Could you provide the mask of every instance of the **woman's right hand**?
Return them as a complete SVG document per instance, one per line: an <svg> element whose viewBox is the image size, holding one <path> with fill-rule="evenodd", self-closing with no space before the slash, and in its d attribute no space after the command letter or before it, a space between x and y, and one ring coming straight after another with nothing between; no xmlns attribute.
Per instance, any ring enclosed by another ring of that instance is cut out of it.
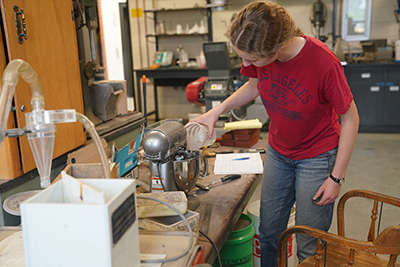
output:
<svg viewBox="0 0 400 267"><path fill-rule="evenodd" d="M195 118L188 122L195 122L207 125L209 130L209 138L212 138L213 130L214 130L214 126L219 117L220 114L217 113L215 109L212 109L207 112Z"/></svg>
<svg viewBox="0 0 400 267"><path fill-rule="evenodd" d="M214 126L218 119L220 115L227 111L231 110L240 106L247 103L255 98L259 95L258 88L257 86L258 82L257 78L249 78L249 80L236 91L220 104L216 106L207 112L191 120L190 122L196 122L204 124L208 126L209 130L210 138L212 138L212 134L214 129Z"/></svg>

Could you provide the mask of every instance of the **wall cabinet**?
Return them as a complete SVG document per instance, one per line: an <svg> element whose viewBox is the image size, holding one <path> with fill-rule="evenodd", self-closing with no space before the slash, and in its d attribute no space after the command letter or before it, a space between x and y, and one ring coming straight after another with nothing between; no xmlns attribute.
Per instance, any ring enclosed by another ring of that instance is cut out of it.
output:
<svg viewBox="0 0 400 267"><path fill-rule="evenodd" d="M3 24L1 30L6 38L2 41L3 45L0 49L0 70L2 74L7 63L14 59L22 59L29 63L37 73L43 88L46 110L65 109L74 109L83 114L83 104L80 80L79 62L75 29L72 1L46 0L1 0L1 8ZM12 138L5 139L0 150L0 179L12 179L36 168L27 138L22 136L19 140ZM53 158L58 157L86 143L86 137L81 122L63 124L57 124ZM14 96L15 111L10 112L7 128L17 127L21 128L25 127L25 113L31 111L30 101L31 97L30 86L20 77ZM19 43L13 9L13 5L18 5L19 9L23 9L26 23L27 39Z"/></svg>
<svg viewBox="0 0 400 267"><path fill-rule="evenodd" d="M360 131L385 132L400 132L400 64L392 63L394 64L373 64L351 65L345 66L345 72L349 85L354 96L354 99L357 106L360 118Z"/></svg>

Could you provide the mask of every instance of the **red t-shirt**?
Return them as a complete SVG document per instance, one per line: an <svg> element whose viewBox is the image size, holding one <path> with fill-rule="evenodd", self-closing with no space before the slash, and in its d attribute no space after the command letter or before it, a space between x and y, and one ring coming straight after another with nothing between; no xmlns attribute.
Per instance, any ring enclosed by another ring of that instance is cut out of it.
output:
<svg viewBox="0 0 400 267"><path fill-rule="evenodd" d="M340 127L337 116L345 113L350 106L353 97L345 77L342 65L336 56L327 46L317 39L311 37L303 36L307 41L298 55L286 62L280 62L276 61L263 67L256 67L252 65L245 68L242 64L241 74L245 76L258 79L258 89L263 103L271 120L269 127L269 144L276 151L282 155L294 160L298 160L315 157L338 146Z"/></svg>

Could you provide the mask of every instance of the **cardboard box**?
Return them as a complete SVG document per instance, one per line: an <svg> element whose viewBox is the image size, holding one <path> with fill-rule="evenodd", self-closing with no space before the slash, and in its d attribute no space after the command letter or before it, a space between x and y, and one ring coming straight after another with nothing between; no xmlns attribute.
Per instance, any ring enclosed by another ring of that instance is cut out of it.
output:
<svg viewBox="0 0 400 267"><path fill-rule="evenodd" d="M85 164L75 164L67 165L64 169L63 171L67 173L69 175L75 178L104 178L102 163L87 163ZM117 178L116 164L114 163L110 163L110 168L111 178ZM54 183L62 179L61 178L62 173L60 173L55 179L52 183Z"/></svg>
<svg viewBox="0 0 400 267"><path fill-rule="evenodd" d="M24 244L25 263L27 267L34 266L34 267L53 266L63 267L80 266L113 267L140 266L139 238L135 188L136 184L134 180L122 179L75 179L63 172L61 181L50 186L28 200L21 205L21 214ZM97 200L103 197L103 205Z"/></svg>
<svg viewBox="0 0 400 267"><path fill-rule="evenodd" d="M126 174L134 168L137 164L137 153L135 145L136 140L132 141L120 149L115 151L115 149L109 148L107 142L103 139L101 139L102 145L105 151L107 158L111 159L117 165L115 166L116 172L116 177L120 177ZM69 154L67 160L67 165L77 164L96 163L100 163L100 158L96 147L94 143L93 143ZM98 178L96 177L90 177L93 178Z"/></svg>
<svg viewBox="0 0 400 267"><path fill-rule="evenodd" d="M92 143L84 147L69 154L68 155L67 160L67 164L72 164L93 163L99 163L101 162L98 151L94 143ZM102 138L101 141L103 147L105 151L107 158L111 158L111 150L108 146L106 140Z"/></svg>
<svg viewBox="0 0 400 267"><path fill-rule="evenodd" d="M136 140L134 140L115 152L113 158L113 162L116 162L117 177L120 177L126 174L130 171L136 166L137 166L137 153L135 145L136 144Z"/></svg>

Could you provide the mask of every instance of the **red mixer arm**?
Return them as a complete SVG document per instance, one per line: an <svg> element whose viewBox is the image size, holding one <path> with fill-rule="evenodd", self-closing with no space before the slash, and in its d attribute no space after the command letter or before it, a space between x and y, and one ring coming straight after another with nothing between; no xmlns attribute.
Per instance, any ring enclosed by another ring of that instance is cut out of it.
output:
<svg viewBox="0 0 400 267"><path fill-rule="evenodd" d="M200 100L199 99L199 93L204 90L205 84L209 77L201 77L196 80L188 84L186 88L186 95L188 102L199 105L203 106L206 104Z"/></svg>

